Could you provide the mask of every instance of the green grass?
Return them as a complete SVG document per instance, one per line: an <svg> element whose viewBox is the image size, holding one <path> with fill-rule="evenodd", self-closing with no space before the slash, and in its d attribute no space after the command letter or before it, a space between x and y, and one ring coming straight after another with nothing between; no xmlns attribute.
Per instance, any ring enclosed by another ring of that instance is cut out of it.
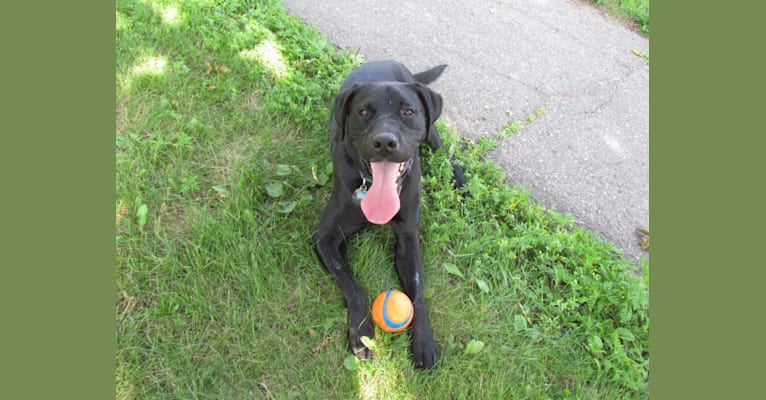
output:
<svg viewBox="0 0 766 400"><path fill-rule="evenodd" d="M436 370L424 372L413 369L406 334L377 334L375 360L359 363L346 349L346 312L339 292L314 255L310 238L331 189L327 131L331 101L344 77L360 60L339 50L285 12L278 1L243 2L117 0L117 173L116 202L117 232L116 332L117 398L186 399L262 398L377 399L510 398L648 398L648 269L641 280L629 271L629 263L615 255L615 248L574 225L570 217L552 213L529 201L528 194L505 184L503 173L486 157L498 144L489 138L470 143L442 124L444 142L465 168L472 197L464 198L453 190L448 155L423 149L423 214L421 224L426 291L432 326L443 356ZM387 227L374 227L350 239L347 258L370 302L379 291L398 286L392 258L393 238Z"/></svg>
<svg viewBox="0 0 766 400"><path fill-rule="evenodd" d="M588 0L616 15L624 18L631 22L636 28L640 32L647 35L649 34L649 0Z"/></svg>

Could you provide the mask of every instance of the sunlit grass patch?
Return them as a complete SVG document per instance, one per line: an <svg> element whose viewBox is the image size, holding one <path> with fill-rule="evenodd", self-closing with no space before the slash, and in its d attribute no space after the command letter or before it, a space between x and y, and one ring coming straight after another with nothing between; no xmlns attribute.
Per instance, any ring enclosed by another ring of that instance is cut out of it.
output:
<svg viewBox="0 0 766 400"><path fill-rule="evenodd" d="M134 76L150 75L157 76L164 74L166 72L167 68L168 61L166 57L162 56L153 56L149 57L132 68L131 73Z"/></svg>
<svg viewBox="0 0 766 400"><path fill-rule="evenodd" d="M162 8L161 13L162 19L164 24L170 26L176 26L181 23L182 17L179 12L177 5L169 5Z"/></svg>
<svg viewBox="0 0 766 400"><path fill-rule="evenodd" d="M131 24L131 20L124 14L118 11L117 13L116 11L116 29L119 30L130 28Z"/></svg>
<svg viewBox="0 0 766 400"><path fill-rule="evenodd" d="M257 62L277 78L284 78L288 76L288 69L285 60L280 51L277 44L274 41L267 39L254 48L242 51L238 54L243 59Z"/></svg>

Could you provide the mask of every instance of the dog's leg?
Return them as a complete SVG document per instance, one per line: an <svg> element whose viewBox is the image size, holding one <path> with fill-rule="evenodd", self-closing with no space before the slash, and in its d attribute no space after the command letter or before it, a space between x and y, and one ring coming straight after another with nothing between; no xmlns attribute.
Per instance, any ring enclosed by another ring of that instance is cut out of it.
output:
<svg viewBox="0 0 766 400"><path fill-rule="evenodd" d="M368 306L362 291L351 275L340 249L342 243L346 236L364 226L364 221L342 212L337 211L339 204L331 199L314 236L314 244L315 250L321 262L334 279L344 298L348 313L348 327L349 349L360 359L370 359L373 353L361 341L362 336L374 337L374 330L368 310Z"/></svg>
<svg viewBox="0 0 766 400"><path fill-rule="evenodd" d="M425 303L423 284L423 271L421 259L421 251L417 237L417 229L419 217L419 203L411 203L415 209L406 210L392 221L391 225L396 237L395 252L395 261L397 272L403 289L413 302L414 310L414 315L411 327L412 353L414 363L417 368L426 369L432 368L437 362L439 355L438 349L429 326L427 309Z"/></svg>
<svg viewBox="0 0 766 400"><path fill-rule="evenodd" d="M436 127L432 125L429 133L426 138L426 142L432 150L443 149L446 151L446 149L441 140L440 135ZM454 170L455 188L460 188L464 187L467 183L463 173L462 168L458 164L456 158L453 153L450 157Z"/></svg>

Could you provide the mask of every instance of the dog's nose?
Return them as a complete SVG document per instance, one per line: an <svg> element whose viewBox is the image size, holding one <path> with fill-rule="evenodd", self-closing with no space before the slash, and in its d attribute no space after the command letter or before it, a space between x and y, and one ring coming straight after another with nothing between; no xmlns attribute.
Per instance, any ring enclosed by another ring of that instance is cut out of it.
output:
<svg viewBox="0 0 766 400"><path fill-rule="evenodd" d="M381 132L373 137L372 144L375 151L382 153L384 153L395 150L398 146L398 141L397 136L390 132Z"/></svg>

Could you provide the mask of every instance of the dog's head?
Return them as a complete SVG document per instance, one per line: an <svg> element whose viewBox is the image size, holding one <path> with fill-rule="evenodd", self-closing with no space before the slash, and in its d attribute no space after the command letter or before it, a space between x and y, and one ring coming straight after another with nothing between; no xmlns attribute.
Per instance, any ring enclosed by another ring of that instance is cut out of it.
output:
<svg viewBox="0 0 766 400"><path fill-rule="evenodd" d="M442 109L442 99L440 95L424 85L417 83L389 82L379 82L356 85L338 94L336 98L333 113L338 127L334 141L348 141L351 147L358 152L361 159L367 162L385 161L396 162L405 162L413 158L420 142L426 139L435 120L440 116Z"/></svg>

